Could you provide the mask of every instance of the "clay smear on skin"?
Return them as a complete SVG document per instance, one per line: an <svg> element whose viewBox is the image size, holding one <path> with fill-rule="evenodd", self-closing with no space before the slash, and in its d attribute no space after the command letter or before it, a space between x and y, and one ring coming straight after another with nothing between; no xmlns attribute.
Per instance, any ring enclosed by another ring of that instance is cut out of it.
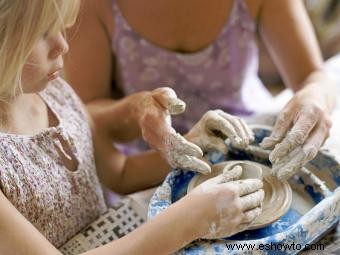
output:
<svg viewBox="0 0 340 255"><path fill-rule="evenodd" d="M218 220L219 224L215 222L212 222L209 228L209 233L203 238L208 238L210 239L215 237L221 235L221 233L225 233L230 232L228 233L238 232L246 228L248 224L241 224L235 229L229 229L226 231L227 227L225 227L229 225L231 219L225 217L227 211L230 206L227 198L222 196L217 199L216 206L216 211L219 216ZM219 184L213 183L199 186L202 193L211 194L217 194L219 191ZM254 187L258 187L256 183L246 183L242 182L238 185L247 185L243 189L250 190L254 190ZM257 200L254 195L254 200L249 202L257 206ZM240 166L235 166L238 167Z"/></svg>
<svg viewBox="0 0 340 255"><path fill-rule="evenodd" d="M179 134L177 133L174 134L169 134L165 136L165 145L167 149L165 153L169 164L173 167L180 167L186 169L193 169L200 172L205 174L210 173L210 166L206 163L199 159L204 155L200 148L196 145L191 143L186 140Z"/></svg>

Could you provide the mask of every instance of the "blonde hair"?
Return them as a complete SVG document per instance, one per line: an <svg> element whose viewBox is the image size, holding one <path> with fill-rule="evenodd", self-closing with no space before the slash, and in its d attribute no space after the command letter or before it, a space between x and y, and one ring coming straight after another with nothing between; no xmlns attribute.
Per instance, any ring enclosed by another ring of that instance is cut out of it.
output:
<svg viewBox="0 0 340 255"><path fill-rule="evenodd" d="M67 26L72 25L76 19L80 4L79 0L0 0L0 101L6 102L15 96L21 89L21 79L23 68L32 50L39 39L46 33L50 34L57 33L64 30Z"/></svg>

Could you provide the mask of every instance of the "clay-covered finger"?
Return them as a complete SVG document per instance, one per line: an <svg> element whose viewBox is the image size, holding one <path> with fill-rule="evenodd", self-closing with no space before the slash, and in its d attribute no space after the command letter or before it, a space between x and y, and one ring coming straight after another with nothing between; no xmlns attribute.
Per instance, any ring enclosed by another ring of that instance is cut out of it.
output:
<svg viewBox="0 0 340 255"><path fill-rule="evenodd" d="M311 131L314 127L316 124L318 119L316 117L306 113L305 114L301 113L298 118L296 122L289 133L287 135L282 141L282 142L275 146L274 150L271 154L271 162L275 162L278 159L282 158L299 145L301 145L305 142Z"/></svg>
<svg viewBox="0 0 340 255"><path fill-rule="evenodd" d="M192 156L198 158L203 156L203 152L200 147L188 141L182 136L178 133L172 132L172 133L165 135L164 140L165 138L165 143L166 151L171 154L172 153L185 155Z"/></svg>
<svg viewBox="0 0 340 255"><path fill-rule="evenodd" d="M213 131L219 131L231 140L232 144L238 146L238 147L242 147L243 142L241 137L240 137L232 124L224 118L216 114L213 117L208 119L206 123L208 129L212 130Z"/></svg>
<svg viewBox="0 0 340 255"><path fill-rule="evenodd" d="M222 138L215 136L211 135L207 135L208 139L203 143L201 145L203 150L206 151L211 151L211 150L220 152L224 154L226 154L228 151L227 145L226 145L224 140Z"/></svg>
<svg viewBox="0 0 340 255"><path fill-rule="evenodd" d="M249 138L247 134L246 130L245 130L240 118L232 115L228 114L221 110L216 110L217 113L224 119L228 122L232 124L236 132L237 137L239 137L240 141L233 144L236 145L236 146L244 148L245 147L249 144Z"/></svg>
<svg viewBox="0 0 340 255"><path fill-rule="evenodd" d="M261 207L257 207L253 209L248 211L244 212L244 216L243 217L242 223L250 223L254 221L261 213L262 212L262 208Z"/></svg>
<svg viewBox="0 0 340 255"><path fill-rule="evenodd" d="M158 88L152 91L152 97L163 107L168 110L170 114L175 115L184 112L186 106L185 102L178 98L175 92L175 91L170 88L166 87L161 87L163 88Z"/></svg>
<svg viewBox="0 0 340 255"><path fill-rule="evenodd" d="M325 138L325 134L323 130L316 129L312 134L307 140L305 145L301 146L301 145L296 148L292 151L284 158L279 161L273 165L272 169L272 173L279 179L288 179L292 176L297 172L301 170L303 166L315 157Z"/></svg>
<svg viewBox="0 0 340 255"><path fill-rule="evenodd" d="M197 158L185 155L178 155L178 157L175 162L175 167L178 168L188 170L190 170L204 174L208 174L211 172L211 168L210 165L205 162L204 161Z"/></svg>
<svg viewBox="0 0 340 255"><path fill-rule="evenodd" d="M257 191L263 187L263 183L262 180L256 179L247 179L243 180L239 180L227 183L227 185L232 185L233 190L240 196L244 196L246 195Z"/></svg>
<svg viewBox="0 0 340 255"><path fill-rule="evenodd" d="M254 133L248 125L243 119L240 119L241 125L242 125L245 132L248 138L249 142L253 142L255 140L255 136Z"/></svg>
<svg viewBox="0 0 340 255"><path fill-rule="evenodd" d="M250 141L250 137L248 135L247 131L245 129L241 119L237 118L237 120L238 126L236 126L240 129L239 133L242 140L242 144L243 148L245 148L249 145Z"/></svg>
<svg viewBox="0 0 340 255"><path fill-rule="evenodd" d="M303 150L307 156L308 161L313 159L317 154L319 150L327 138L329 133L329 130L331 123L325 122L319 122L314 130L313 130L303 146Z"/></svg>
<svg viewBox="0 0 340 255"><path fill-rule="evenodd" d="M263 189L261 189L253 193L243 196L240 198L241 204L243 211L247 211L254 208L259 207L260 207L263 201L264 197L264 193Z"/></svg>
<svg viewBox="0 0 340 255"><path fill-rule="evenodd" d="M303 150L301 146L300 146L296 148L291 152L284 158L279 161L272 166L272 174L278 178L279 179L284 179L284 180L288 179L297 172L304 166L307 161L307 155Z"/></svg>
<svg viewBox="0 0 340 255"><path fill-rule="evenodd" d="M231 169L228 168L228 166L226 166L222 173L221 182L221 183L233 181L239 179L242 173L242 167L239 165L237 165Z"/></svg>
<svg viewBox="0 0 340 255"><path fill-rule="evenodd" d="M176 115L180 114L184 112L186 107L186 103L180 99L176 98L177 99L170 99L168 103L168 109L170 114L172 115Z"/></svg>
<svg viewBox="0 0 340 255"><path fill-rule="evenodd" d="M237 233L247 230L249 227L251 222L247 222L245 223L241 223L238 227L238 232Z"/></svg>
<svg viewBox="0 0 340 255"><path fill-rule="evenodd" d="M284 109L284 110L280 112L276 120L274 127L270 136L263 139L261 143L260 144L261 147L265 149L271 149L284 138L291 126L293 121L293 115L294 115L292 111L288 109Z"/></svg>

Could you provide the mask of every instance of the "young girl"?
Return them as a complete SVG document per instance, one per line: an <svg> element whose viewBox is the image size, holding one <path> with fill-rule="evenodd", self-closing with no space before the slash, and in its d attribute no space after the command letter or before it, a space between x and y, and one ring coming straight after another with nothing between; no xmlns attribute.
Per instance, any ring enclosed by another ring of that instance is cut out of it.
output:
<svg viewBox="0 0 340 255"><path fill-rule="evenodd" d="M57 249L70 238L95 219L107 209L102 196L99 180L117 191L127 192L147 187L160 182L168 172L170 168L160 156L154 152L127 158L112 148L111 142L103 138L101 131L90 125L89 119L79 99L73 91L58 75L63 65L63 55L67 52L68 47L62 32L65 27L73 23L78 9L79 0L31 0L27 1L15 0L0 0L0 94L1 98L0 153L0 254L17 255L61 254ZM235 169L204 183L153 220L121 239L86 253L92 254L169 254L179 249L195 239L202 237L227 236L243 230L260 212L260 205L263 199L262 183L258 180L234 181L240 174L239 169ZM231 139L249 141L252 137L245 127L236 119L220 111L213 111L202 118L203 122L197 124L190 136L195 138L205 127L204 122L223 124L231 135ZM151 93L143 92L132 96L138 108L142 106L152 109L153 99ZM125 106L131 106L123 100L118 105L119 110L129 112ZM216 123L211 116L221 116Z"/></svg>

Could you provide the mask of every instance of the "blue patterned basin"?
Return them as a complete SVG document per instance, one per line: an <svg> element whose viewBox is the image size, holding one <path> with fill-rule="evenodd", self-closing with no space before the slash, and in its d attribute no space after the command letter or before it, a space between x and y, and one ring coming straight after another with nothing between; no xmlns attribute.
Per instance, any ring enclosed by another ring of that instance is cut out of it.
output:
<svg viewBox="0 0 340 255"><path fill-rule="evenodd" d="M336 188L340 185L340 164L330 155L325 151L320 151L316 158L308 164L304 170L298 174L292 177L289 181L293 191L293 202L289 211L278 220L270 225L260 229L245 231L228 238L219 240L197 240L177 253L181 255L197 255L214 254L218 255L233 254L296 254L308 245L311 245L318 240L330 230L337 225L340 217L340 188ZM161 186L157 189L150 202L148 214L149 219L153 218L186 194L188 184L195 174L193 171L174 170L167 177ZM217 163L224 160L248 160L255 161L270 166L269 160L265 157L249 152L236 149L230 146L228 155L213 153L209 154L209 158L212 163ZM252 127L255 134L255 146L271 133L270 128L265 126Z"/></svg>

